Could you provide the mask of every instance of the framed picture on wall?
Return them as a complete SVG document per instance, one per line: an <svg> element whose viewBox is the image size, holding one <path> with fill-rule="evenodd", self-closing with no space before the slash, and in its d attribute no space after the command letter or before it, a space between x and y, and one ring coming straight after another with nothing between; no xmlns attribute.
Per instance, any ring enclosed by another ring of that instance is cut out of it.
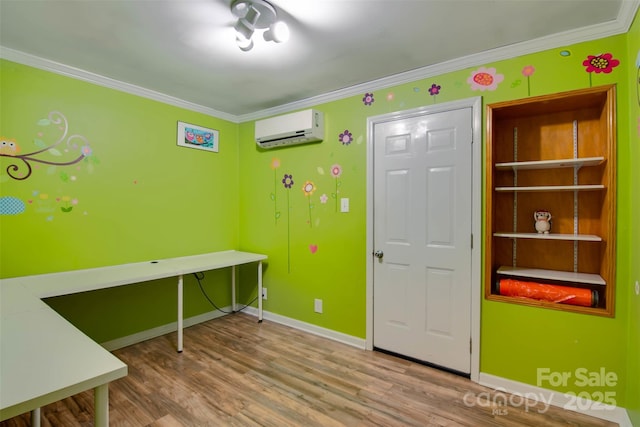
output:
<svg viewBox="0 0 640 427"><path fill-rule="evenodd" d="M213 152L218 152L219 148L219 131L179 121L178 120L177 133L177 145L185 147L198 149Z"/></svg>

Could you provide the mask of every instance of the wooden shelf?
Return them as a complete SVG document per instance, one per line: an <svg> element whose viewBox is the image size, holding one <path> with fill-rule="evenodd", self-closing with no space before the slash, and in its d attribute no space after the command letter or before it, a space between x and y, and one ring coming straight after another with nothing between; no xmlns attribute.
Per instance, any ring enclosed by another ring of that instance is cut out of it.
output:
<svg viewBox="0 0 640 427"><path fill-rule="evenodd" d="M510 187L496 187L494 191L503 192L517 191L520 192L538 192L561 191L584 191L603 190L606 186L598 184L596 185L565 185L543 186Z"/></svg>
<svg viewBox="0 0 640 427"><path fill-rule="evenodd" d="M485 220L487 225L484 232L485 258L484 267L485 299L592 315L615 317L616 276L616 105L614 84L597 87L488 104L486 108ZM500 294L497 281L508 278L578 288L587 288L594 294L591 307L561 304ZM558 221L549 234L537 233L531 215L542 209L552 213Z"/></svg>
<svg viewBox="0 0 640 427"><path fill-rule="evenodd" d="M499 170L511 169L516 170L532 170L549 169L573 167L596 166L604 162L604 157L600 156L598 157L594 157L571 159L564 159L548 160L534 161L516 162L496 163L495 168Z"/></svg>
<svg viewBox="0 0 640 427"><path fill-rule="evenodd" d="M541 279L552 280L584 284L598 285L605 286L606 284L605 280L598 274L581 273L562 271L537 269L518 267L511 267L503 266L498 268L497 274L507 276L515 276L536 279Z"/></svg>
<svg viewBox="0 0 640 427"><path fill-rule="evenodd" d="M516 239L520 238L525 239L538 239L580 241L601 242L602 238L596 235L574 234L567 234L551 233L547 234L537 233L524 233L502 232L497 232L492 235L498 237L511 238Z"/></svg>

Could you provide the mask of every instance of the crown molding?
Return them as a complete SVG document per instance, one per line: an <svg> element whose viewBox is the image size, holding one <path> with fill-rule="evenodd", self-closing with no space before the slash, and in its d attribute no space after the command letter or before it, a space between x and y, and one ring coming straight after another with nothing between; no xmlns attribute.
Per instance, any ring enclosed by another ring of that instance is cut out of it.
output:
<svg viewBox="0 0 640 427"><path fill-rule="evenodd" d="M640 0L623 0L617 19L613 21L559 33L478 53L401 73L359 84L313 97L244 115L238 116L239 122L246 122L313 106L375 91L444 74L529 54L626 33L629 30L640 4Z"/></svg>
<svg viewBox="0 0 640 427"><path fill-rule="evenodd" d="M233 115L138 86L12 49L0 45L0 57L8 60L84 81L208 115L235 123L241 123L311 107L361 94L365 92L371 92L452 72L542 51L621 34L628 32L640 5L640 0L623 0L616 20L539 38L482 52L370 81L320 95L243 115Z"/></svg>
<svg viewBox="0 0 640 427"><path fill-rule="evenodd" d="M76 79L160 102L233 122L238 124L238 117L230 114L213 109L132 84L127 83L77 68L47 59L2 46L0 44L0 58Z"/></svg>
<svg viewBox="0 0 640 427"><path fill-rule="evenodd" d="M640 0L622 0L622 4L616 21L620 23L624 33L628 32L640 7Z"/></svg>

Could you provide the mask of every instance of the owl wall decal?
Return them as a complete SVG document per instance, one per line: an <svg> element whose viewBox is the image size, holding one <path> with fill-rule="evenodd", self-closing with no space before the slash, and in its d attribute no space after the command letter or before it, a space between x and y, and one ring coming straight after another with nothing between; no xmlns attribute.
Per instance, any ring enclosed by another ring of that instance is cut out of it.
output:
<svg viewBox="0 0 640 427"><path fill-rule="evenodd" d="M20 146L16 143L15 139L9 139L4 137L0 137L0 155L11 156L16 156L20 151Z"/></svg>

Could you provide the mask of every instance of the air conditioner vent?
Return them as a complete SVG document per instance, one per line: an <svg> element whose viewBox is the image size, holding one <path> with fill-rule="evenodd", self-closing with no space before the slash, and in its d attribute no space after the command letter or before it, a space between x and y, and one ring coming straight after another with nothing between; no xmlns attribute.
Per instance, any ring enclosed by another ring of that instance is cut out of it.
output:
<svg viewBox="0 0 640 427"><path fill-rule="evenodd" d="M256 121L255 126L255 134L256 144L262 148L269 148L323 141L324 135L324 126L323 113L317 110L311 109L301 111Z"/></svg>

